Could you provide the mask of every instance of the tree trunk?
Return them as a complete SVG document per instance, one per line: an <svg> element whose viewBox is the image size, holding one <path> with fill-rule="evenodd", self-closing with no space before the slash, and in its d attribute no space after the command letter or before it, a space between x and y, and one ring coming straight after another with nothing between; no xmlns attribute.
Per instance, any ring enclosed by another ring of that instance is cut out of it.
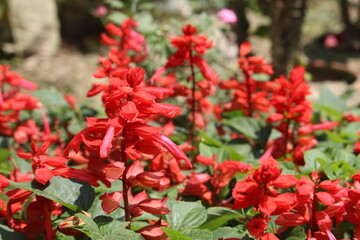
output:
<svg viewBox="0 0 360 240"><path fill-rule="evenodd" d="M238 20L235 26L234 25L234 30L236 34L237 38L237 44L239 45L244 42L249 40L248 39L248 30L249 24L245 14L246 4L246 0L234 0L230 2L230 6L235 12Z"/></svg>
<svg viewBox="0 0 360 240"><path fill-rule="evenodd" d="M355 40L360 41L360 14L360 10L358 13L359 15L356 17L358 17L357 21L353 22L351 20L350 13L349 15L350 5L348 1L349 0L340 0L339 2L340 4L342 20L345 28L345 32L351 39ZM358 3L358 8L360 8L360 3Z"/></svg>
<svg viewBox="0 0 360 240"><path fill-rule="evenodd" d="M307 0L258 0L258 3L264 13L268 15L271 19L270 36L272 43L272 63L274 68L275 76L276 77L283 74L287 74L289 69L293 63L295 53L298 47L301 34L301 30L304 20L306 10Z"/></svg>

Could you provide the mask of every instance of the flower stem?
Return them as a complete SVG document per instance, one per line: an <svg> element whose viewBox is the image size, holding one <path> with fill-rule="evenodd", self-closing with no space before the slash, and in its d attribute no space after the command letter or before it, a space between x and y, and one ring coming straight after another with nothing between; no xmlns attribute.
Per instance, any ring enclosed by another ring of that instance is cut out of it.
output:
<svg viewBox="0 0 360 240"><path fill-rule="evenodd" d="M284 135L285 133L284 138L284 159L286 158L287 150L288 137L289 133L290 119L287 119L286 122L285 132Z"/></svg>
<svg viewBox="0 0 360 240"><path fill-rule="evenodd" d="M192 121L192 125L190 130L191 136L190 134L190 139L191 145L194 145L195 126L196 110L196 98L195 100L196 84L195 75L193 59L192 52L192 47L190 42L190 62L191 76L192 86L191 95L192 93L191 100L191 107Z"/></svg>
<svg viewBox="0 0 360 240"><path fill-rule="evenodd" d="M127 122L125 122L122 133L121 140L121 163L122 161L125 165L125 169L122 176L123 190L124 207L125 215L125 221L129 221L131 220L130 207L129 203L128 194L129 190L126 176L128 171L129 166L126 166L127 158L125 150L126 150L126 145L125 147L126 139L126 128Z"/></svg>
<svg viewBox="0 0 360 240"><path fill-rule="evenodd" d="M252 95L251 90L250 79L250 75L245 70L244 74L245 76L245 80L247 92L248 111L248 116L251 117L253 116L252 101L251 102Z"/></svg>

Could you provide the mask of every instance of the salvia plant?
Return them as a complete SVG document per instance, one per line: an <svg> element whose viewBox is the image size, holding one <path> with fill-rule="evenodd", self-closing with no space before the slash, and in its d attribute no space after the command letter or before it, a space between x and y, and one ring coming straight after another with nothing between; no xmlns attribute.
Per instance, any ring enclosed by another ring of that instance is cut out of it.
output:
<svg viewBox="0 0 360 240"><path fill-rule="evenodd" d="M252 55L251 45L247 41L239 46L238 69L229 80L221 78L206 60L206 52L214 45L209 37L198 32L197 28L189 24L183 27L180 36L169 38L172 48L165 63L160 63L154 72L141 67L151 54L145 38L137 29L138 25L132 18L120 23L109 23L100 38L101 43L110 47L107 55L101 56L94 77L100 81L88 89L87 97L101 96L102 108L99 112L80 105L73 96L39 90L37 85L15 73L6 65L0 65L0 218L0 235L2 239L64 239L136 239L157 240L176 239L180 240L291 239L325 240L346 239L360 239L360 205L359 140L360 118L358 109L347 109L344 99L323 88L317 101L308 100L310 91L303 66L295 66L289 75L273 79L273 68L264 58Z"/></svg>

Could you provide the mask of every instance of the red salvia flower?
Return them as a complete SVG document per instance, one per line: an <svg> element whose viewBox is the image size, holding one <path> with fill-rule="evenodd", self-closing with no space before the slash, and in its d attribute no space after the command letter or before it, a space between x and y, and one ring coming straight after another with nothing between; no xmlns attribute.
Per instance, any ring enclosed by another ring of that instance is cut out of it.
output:
<svg viewBox="0 0 360 240"><path fill-rule="evenodd" d="M269 159L261 163L261 167L253 172L247 179L237 182L233 190L232 196L235 198L234 209L245 208L253 206L258 210L268 216L269 216L275 211L277 207L275 199L278 195L277 188L287 188L294 185L299 181L292 175L281 175L281 170L277 168L278 166L277 161L270 157Z"/></svg>

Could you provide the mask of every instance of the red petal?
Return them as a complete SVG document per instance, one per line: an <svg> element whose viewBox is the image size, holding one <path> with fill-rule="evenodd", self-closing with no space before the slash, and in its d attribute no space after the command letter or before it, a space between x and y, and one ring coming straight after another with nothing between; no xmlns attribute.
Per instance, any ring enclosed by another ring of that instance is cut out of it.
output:
<svg viewBox="0 0 360 240"><path fill-rule="evenodd" d="M51 171L51 170L45 167L44 168L40 168L35 170L34 175L35 173L35 181L36 181L44 185L54 176Z"/></svg>
<svg viewBox="0 0 360 240"><path fill-rule="evenodd" d="M102 202L101 205L105 213L108 214L115 210L119 205L123 198L123 196L122 192L114 192L109 194L106 193L98 198L103 201Z"/></svg>
<svg viewBox="0 0 360 240"><path fill-rule="evenodd" d="M245 42L241 44L240 47L239 52L240 56L245 56L249 54L250 54L251 50L251 46L249 42Z"/></svg>
<svg viewBox="0 0 360 240"><path fill-rule="evenodd" d="M127 101L122 107L122 113L124 116L126 118L131 121L133 121L138 115L138 111L134 102L132 101Z"/></svg>
<svg viewBox="0 0 360 240"><path fill-rule="evenodd" d="M106 133L106 134L103 139L100 149L100 157L103 158L107 157L108 154L112 146L112 142L111 144L114 134L115 128L112 126L110 126Z"/></svg>
<svg viewBox="0 0 360 240"><path fill-rule="evenodd" d="M321 203L327 206L331 206L335 201L334 197L330 194L326 192L320 192L316 193L316 195L317 197Z"/></svg>
<svg viewBox="0 0 360 240"><path fill-rule="evenodd" d="M190 161L187 157L185 153L174 143L168 138L167 137L160 134L154 134L152 137L171 153L175 158L178 162L182 160L184 160L189 167L192 168L192 165Z"/></svg>

